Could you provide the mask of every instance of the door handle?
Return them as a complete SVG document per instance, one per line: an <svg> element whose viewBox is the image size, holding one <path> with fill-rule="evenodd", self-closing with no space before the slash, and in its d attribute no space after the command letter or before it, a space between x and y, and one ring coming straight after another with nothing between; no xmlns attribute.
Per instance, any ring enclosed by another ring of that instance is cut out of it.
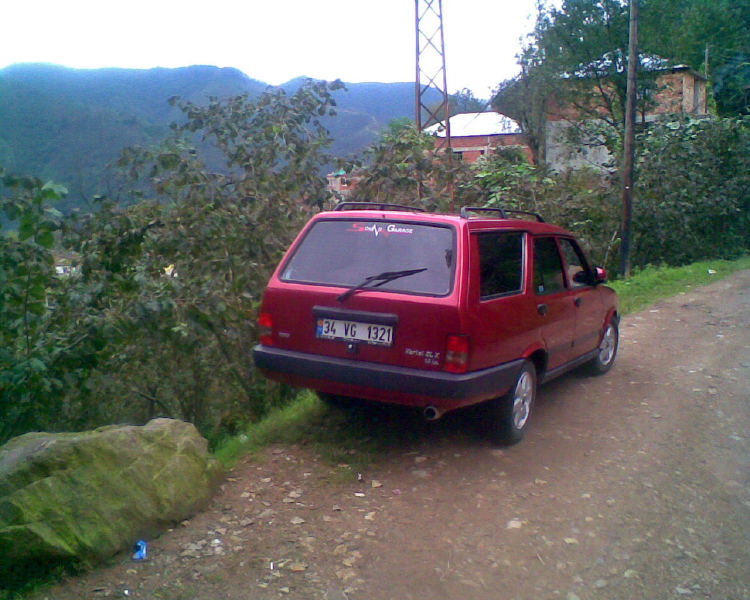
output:
<svg viewBox="0 0 750 600"><path fill-rule="evenodd" d="M582 298L578 297L576 299L575 297L574 303L576 307L580 307L582 304L583 303Z"/></svg>
<svg viewBox="0 0 750 600"><path fill-rule="evenodd" d="M546 315L548 311L548 305L544 304L539 304L538 306L537 304L537 309L538 313L542 316Z"/></svg>

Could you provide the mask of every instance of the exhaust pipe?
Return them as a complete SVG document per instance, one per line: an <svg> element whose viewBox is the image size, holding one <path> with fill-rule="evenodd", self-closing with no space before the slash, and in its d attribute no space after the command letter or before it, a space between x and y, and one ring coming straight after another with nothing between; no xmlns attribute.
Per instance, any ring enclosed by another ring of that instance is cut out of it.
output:
<svg viewBox="0 0 750 600"><path fill-rule="evenodd" d="M426 420L430 421L434 421L438 419L443 415L443 411L432 405L427 405L424 409L423 413Z"/></svg>

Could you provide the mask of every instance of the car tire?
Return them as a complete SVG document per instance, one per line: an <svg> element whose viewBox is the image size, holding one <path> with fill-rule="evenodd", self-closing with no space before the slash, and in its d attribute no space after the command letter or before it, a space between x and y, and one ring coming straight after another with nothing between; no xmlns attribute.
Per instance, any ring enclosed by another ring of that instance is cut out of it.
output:
<svg viewBox="0 0 750 600"><path fill-rule="evenodd" d="M597 375L601 375L607 373L611 368L615 361L619 344L619 329L616 321L610 321L606 326L595 356L589 364L589 369L592 374Z"/></svg>
<svg viewBox="0 0 750 600"><path fill-rule="evenodd" d="M489 411L490 436L495 442L503 444L515 444L523 438L529 422L536 398L537 384L537 373L534 363L527 360L523 365L514 385L508 393L501 397L490 402Z"/></svg>

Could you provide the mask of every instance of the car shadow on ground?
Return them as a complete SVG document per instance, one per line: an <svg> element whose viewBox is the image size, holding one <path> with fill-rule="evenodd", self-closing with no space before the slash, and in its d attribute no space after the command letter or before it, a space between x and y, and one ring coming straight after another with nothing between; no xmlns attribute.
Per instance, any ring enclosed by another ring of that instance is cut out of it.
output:
<svg viewBox="0 0 750 600"><path fill-rule="evenodd" d="M329 441L335 443L335 437L340 435L365 445L380 454L391 452L397 454L437 446L451 445L481 449L508 446L489 440L486 412L489 407L484 403L448 412L434 422L426 420L421 408L351 399L347 399L344 403L328 408L336 425L329 432ZM584 368L579 368L538 388L530 429L554 427L555 423L550 422L545 416L557 412L560 399L571 386L583 385L590 376Z"/></svg>

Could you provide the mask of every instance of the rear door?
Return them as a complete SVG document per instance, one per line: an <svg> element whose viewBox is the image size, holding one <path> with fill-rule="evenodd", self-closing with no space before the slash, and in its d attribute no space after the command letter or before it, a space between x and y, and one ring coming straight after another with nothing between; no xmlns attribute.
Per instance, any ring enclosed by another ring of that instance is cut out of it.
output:
<svg viewBox="0 0 750 600"><path fill-rule="evenodd" d="M472 369L487 368L517 359L527 347L533 344L537 327L534 300L524 293L525 272L524 259L528 235L521 231L484 231L471 234L471 256L478 256L478 268L473 269L472 278L470 304L477 308L468 312L478 319L471 326L474 355L472 361Z"/></svg>

